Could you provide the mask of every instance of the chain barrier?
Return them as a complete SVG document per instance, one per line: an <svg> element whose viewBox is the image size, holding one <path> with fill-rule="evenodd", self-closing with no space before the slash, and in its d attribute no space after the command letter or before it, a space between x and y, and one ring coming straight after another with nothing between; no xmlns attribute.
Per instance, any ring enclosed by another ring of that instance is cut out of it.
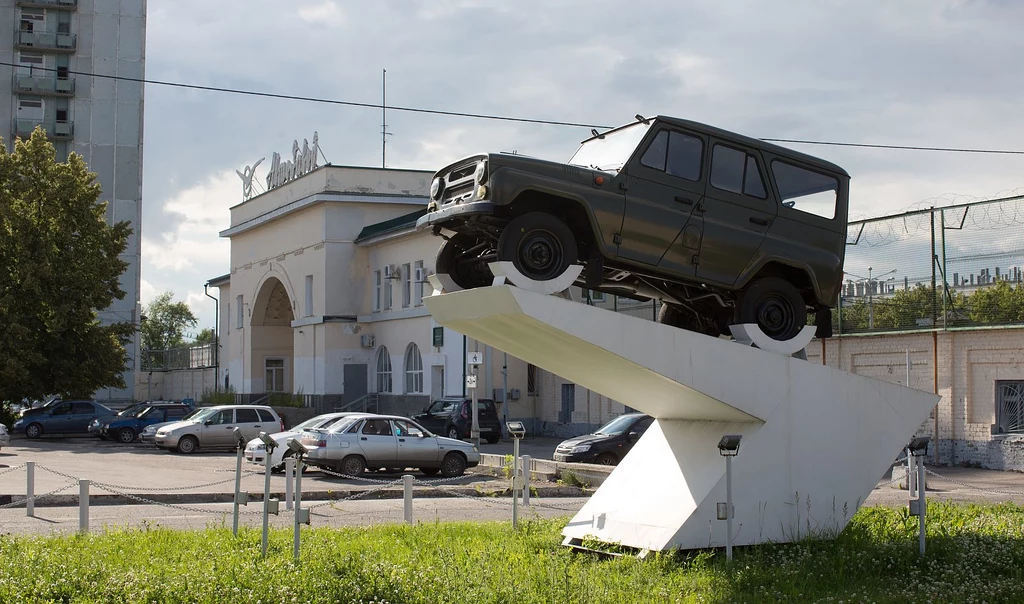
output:
<svg viewBox="0 0 1024 604"><path fill-rule="evenodd" d="M318 470L323 473L331 476L349 479L352 480L361 481L373 484L394 484L386 480L373 479L359 476L355 476L337 472L321 467ZM401 483L401 480L397 481Z"/></svg>
<svg viewBox="0 0 1024 604"><path fill-rule="evenodd" d="M1024 492L1005 489L988 489L965 483L940 475L926 468L926 473L947 481L962 487L974 490L981 492L985 492L993 494L1006 495L1016 495L1020 496L1024 495Z"/></svg>
<svg viewBox="0 0 1024 604"><path fill-rule="evenodd" d="M144 504L155 505L180 510L217 516L221 516L232 512L228 511L217 511L177 504L156 501L128 493L120 492L100 483L90 483L94 486L103 491L137 501ZM262 515L262 511L250 511L239 509L239 515Z"/></svg>
<svg viewBox="0 0 1024 604"><path fill-rule="evenodd" d="M13 472L23 468L27 465L23 463L22 464L15 466L10 467L2 470L0 470L0 475L2 475Z"/></svg>
<svg viewBox="0 0 1024 604"><path fill-rule="evenodd" d="M378 492L382 491L389 487L402 484L403 480L400 479L369 490L358 492L343 498L327 500L319 503L305 506L306 509L309 509L311 514L323 517L330 516L326 514L319 514L312 511L317 508L347 501L351 501Z"/></svg>
<svg viewBox="0 0 1024 604"><path fill-rule="evenodd" d="M229 478L204 484L176 487L139 487L119 485L94 481L89 482L95 485L130 490L144 490L158 492L166 492L183 491L229 483L236 481L234 476ZM78 481L80 477L72 476L45 466L37 465L38 468L45 470L59 476ZM247 470L242 472L243 477L249 475L258 474L262 475L264 473Z"/></svg>
<svg viewBox="0 0 1024 604"><path fill-rule="evenodd" d="M79 484L77 480L75 482L69 483L63 486L41 495L35 495L32 499L36 501L55 494ZM29 498L27 498L17 501L2 505L0 505L0 509L4 509L11 508L26 504Z"/></svg>
<svg viewBox="0 0 1024 604"><path fill-rule="evenodd" d="M507 501L494 497L479 495L467 495L447 488L436 486L431 486L432 489L454 496L454 497L468 499L486 504L499 503L507 507L511 507L513 504L511 498Z"/></svg>
<svg viewBox="0 0 1024 604"><path fill-rule="evenodd" d="M417 483L430 486L445 483L452 482L469 477L469 475L463 475L439 479L429 480L425 480L414 477L414 483Z"/></svg>

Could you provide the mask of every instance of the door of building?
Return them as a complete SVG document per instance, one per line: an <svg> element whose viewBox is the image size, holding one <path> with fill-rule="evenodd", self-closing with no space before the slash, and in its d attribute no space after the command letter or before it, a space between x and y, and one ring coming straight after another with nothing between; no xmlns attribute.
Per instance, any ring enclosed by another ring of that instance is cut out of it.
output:
<svg viewBox="0 0 1024 604"><path fill-rule="evenodd" d="M563 384L561 388L561 409L559 415L559 423L571 423L575 400L575 384Z"/></svg>
<svg viewBox="0 0 1024 604"><path fill-rule="evenodd" d="M444 396L444 366L440 365L435 365L431 367L431 400L436 400Z"/></svg>
<svg viewBox="0 0 1024 604"><path fill-rule="evenodd" d="M343 391L342 400L343 404L347 404L359 399L367 394L367 364L345 364L343 367Z"/></svg>

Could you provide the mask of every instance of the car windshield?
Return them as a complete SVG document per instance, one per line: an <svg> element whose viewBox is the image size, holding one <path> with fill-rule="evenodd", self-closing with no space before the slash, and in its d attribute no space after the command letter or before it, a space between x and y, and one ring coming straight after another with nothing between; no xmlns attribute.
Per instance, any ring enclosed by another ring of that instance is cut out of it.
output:
<svg viewBox="0 0 1024 604"><path fill-rule="evenodd" d="M633 124L604 134L600 137L591 138L584 142L568 162L571 165L576 165L604 171L618 171L627 161L650 127L649 123L638 122Z"/></svg>
<svg viewBox="0 0 1024 604"><path fill-rule="evenodd" d="M314 428L325 423L325 416L315 416L291 428L290 431L301 431L308 428ZM329 420L327 425L323 427L329 427Z"/></svg>
<svg viewBox="0 0 1024 604"><path fill-rule="evenodd" d="M600 428L595 434L602 435L619 435L625 432L633 422L635 418L631 416L620 416L610 421Z"/></svg>
<svg viewBox="0 0 1024 604"><path fill-rule="evenodd" d="M212 415L218 411L213 408L206 408L198 410L190 417L184 418L193 421L200 421Z"/></svg>

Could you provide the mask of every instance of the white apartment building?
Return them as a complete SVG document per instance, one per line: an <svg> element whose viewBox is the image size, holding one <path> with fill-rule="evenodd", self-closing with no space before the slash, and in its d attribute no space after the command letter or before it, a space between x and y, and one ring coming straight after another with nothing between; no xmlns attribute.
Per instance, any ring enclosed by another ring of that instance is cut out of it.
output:
<svg viewBox="0 0 1024 604"><path fill-rule="evenodd" d="M0 61L18 66L2 68L11 75L10 86L0 86L0 111L8 112L0 121L0 135L10 150L16 137L26 137L40 124L55 146L58 161L65 160L71 151L80 154L91 170L96 172L102 200L108 201L108 221L128 221L134 229L122 258L129 263L120 284L126 296L100 312L101 322L140 322L140 255L144 93L141 81L145 74L146 0L0 0ZM106 389L93 395L101 401L131 401L135 396L139 341L137 331L135 340L128 345L129 366L124 373L126 389ZM136 81L129 81L100 76L127 77Z"/></svg>

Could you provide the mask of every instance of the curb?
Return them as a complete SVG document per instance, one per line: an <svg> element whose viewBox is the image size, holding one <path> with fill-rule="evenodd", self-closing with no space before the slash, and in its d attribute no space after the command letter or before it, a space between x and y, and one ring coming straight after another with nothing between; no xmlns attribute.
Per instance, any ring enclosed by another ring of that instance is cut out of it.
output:
<svg viewBox="0 0 1024 604"><path fill-rule="evenodd" d="M130 493L131 497L106 493L96 494L90 493L88 505L147 505L151 503L176 505L212 503L233 503L233 493ZM470 497L482 499L511 498L511 489L479 489L467 487L447 487L442 491L434 487L413 487L413 499L441 499L461 497ZM302 491L302 501L344 500L373 489L331 489L333 490ZM531 497L584 497L589 495L580 488L565 486L531 487ZM79 507L79 495L59 494L35 500L35 507ZM366 500L404 499L404 489L399 486L375 491L357 499ZM0 506L23 499L24 495L0 495ZM249 491L249 502L262 502L263 491L253 492ZM271 491L271 497L284 502L285 492ZM149 500L143 503L132 497ZM22 505L7 509L23 509Z"/></svg>

